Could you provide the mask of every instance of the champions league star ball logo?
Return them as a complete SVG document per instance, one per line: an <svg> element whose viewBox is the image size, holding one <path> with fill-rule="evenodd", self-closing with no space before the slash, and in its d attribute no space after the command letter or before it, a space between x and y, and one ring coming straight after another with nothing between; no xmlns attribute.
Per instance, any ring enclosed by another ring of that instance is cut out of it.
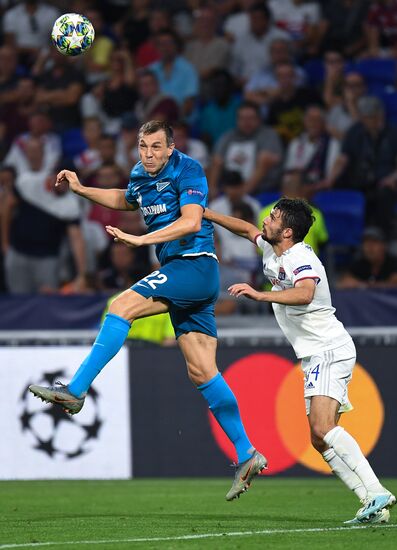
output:
<svg viewBox="0 0 397 550"><path fill-rule="evenodd" d="M87 395L84 408L86 413L75 416L71 416L65 413L61 406L45 405L40 401L36 399L28 392L24 390L21 396L22 408L19 419L22 432L29 440L33 449L45 454L50 458L64 460L74 459L90 452L93 448L93 443L98 439L102 424L98 409L98 392L92 387ZM44 373L40 380L31 381L27 384L53 385L56 380L68 378L68 375L62 370Z"/></svg>

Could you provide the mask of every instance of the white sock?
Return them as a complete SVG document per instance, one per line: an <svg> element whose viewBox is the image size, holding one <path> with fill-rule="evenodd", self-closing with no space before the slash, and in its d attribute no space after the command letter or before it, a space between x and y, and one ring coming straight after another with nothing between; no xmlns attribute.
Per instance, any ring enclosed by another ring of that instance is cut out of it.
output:
<svg viewBox="0 0 397 550"><path fill-rule="evenodd" d="M354 438L341 427L337 426L331 430L324 436L323 440L329 447L333 448L337 456L359 477L367 492L376 493L385 491L371 467Z"/></svg>
<svg viewBox="0 0 397 550"><path fill-rule="evenodd" d="M352 471L346 463L340 458L336 454L333 448L330 448L321 454L330 467L332 471L349 489L353 491L360 500L364 500L367 494L367 491L356 473Z"/></svg>

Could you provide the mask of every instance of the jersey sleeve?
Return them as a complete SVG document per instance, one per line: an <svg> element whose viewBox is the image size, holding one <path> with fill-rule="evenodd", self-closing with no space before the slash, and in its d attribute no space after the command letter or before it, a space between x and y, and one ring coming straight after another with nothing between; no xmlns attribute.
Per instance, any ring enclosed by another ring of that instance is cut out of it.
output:
<svg viewBox="0 0 397 550"><path fill-rule="evenodd" d="M206 177L202 168L198 162L191 162L183 169L177 181L179 196L180 207L189 204L198 204L204 209L208 204L208 186Z"/></svg>
<svg viewBox="0 0 397 550"><path fill-rule="evenodd" d="M138 198L138 194L134 189L134 181L137 175L137 171L135 166L131 172L129 181L125 195L125 200L129 203L138 206L139 202Z"/></svg>
<svg viewBox="0 0 397 550"><path fill-rule="evenodd" d="M311 264L309 258L304 256L298 257L293 256L293 257L288 258L288 260L284 265L290 273L286 275L290 277L293 284L295 286L297 282L306 279L313 279L317 285L320 282L321 278Z"/></svg>

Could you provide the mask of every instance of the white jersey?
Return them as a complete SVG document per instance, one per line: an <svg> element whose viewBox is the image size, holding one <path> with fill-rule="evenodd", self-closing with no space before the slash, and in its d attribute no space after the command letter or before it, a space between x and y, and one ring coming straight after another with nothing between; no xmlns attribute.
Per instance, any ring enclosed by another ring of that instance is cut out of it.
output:
<svg viewBox="0 0 397 550"><path fill-rule="evenodd" d="M334 315L335 310L332 304L326 273L322 264L310 246L302 242L298 242L280 256L275 254L271 245L259 235L256 239L256 244L263 252L263 268L265 276L272 282L272 291L278 291L293 288L298 281L308 278L314 279L317 283L312 303L294 306L274 303L272 304L276 319L283 332L293 347L298 358L308 357L320 352L336 348L352 340L342 323Z"/></svg>

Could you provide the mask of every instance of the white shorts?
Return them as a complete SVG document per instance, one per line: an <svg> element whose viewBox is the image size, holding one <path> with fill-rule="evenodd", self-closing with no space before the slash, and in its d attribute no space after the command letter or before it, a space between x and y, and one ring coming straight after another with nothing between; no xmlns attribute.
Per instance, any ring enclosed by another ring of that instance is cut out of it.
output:
<svg viewBox="0 0 397 550"><path fill-rule="evenodd" d="M325 351L312 356L303 358L301 364L304 375L304 393L306 408L306 414L310 414L310 407L311 397L319 395L331 397L340 403L339 413L347 412L353 408L348 398L347 386L352 377L353 370L356 360L356 350L353 341L351 341L334 349Z"/></svg>

